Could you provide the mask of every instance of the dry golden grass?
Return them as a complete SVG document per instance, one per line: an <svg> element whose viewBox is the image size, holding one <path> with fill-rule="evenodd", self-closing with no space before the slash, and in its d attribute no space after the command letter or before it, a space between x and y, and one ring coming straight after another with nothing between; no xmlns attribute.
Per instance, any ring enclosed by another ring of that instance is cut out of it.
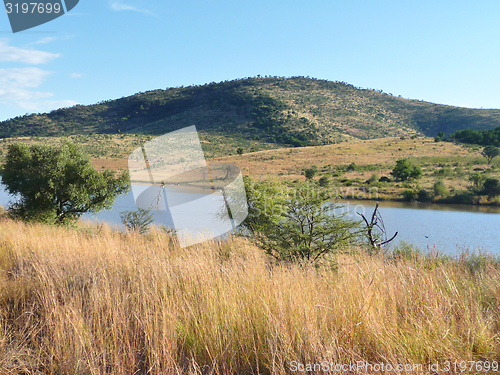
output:
<svg viewBox="0 0 500 375"><path fill-rule="evenodd" d="M332 190L338 192L340 188L348 188L351 198L367 199L366 190L374 187L365 183L374 174L394 179L390 174L399 159L408 158L422 167L423 175L421 179L405 182L395 181L377 186L377 195L368 199L401 200L404 190L411 189L433 191L433 186L438 180L443 182L450 193L457 191L465 191L470 187L469 176L477 170L488 175L488 177L500 178L500 160L494 159L491 165L486 165L486 159L482 157L479 147L464 146L448 142L434 142L433 138L426 137L401 139L393 137L389 138L366 140L354 140L333 145L282 149L262 151L240 155L216 158L211 161L237 164L244 174L259 179L277 176L284 180L298 181L305 180L304 170L315 165L320 171L314 179L318 180L323 175L330 178ZM476 202L480 204L500 204L497 200L488 201L484 198ZM356 170L346 172L344 168L354 162L357 166ZM443 169L449 170L446 174L438 174ZM340 173L337 167L344 167ZM351 182L345 185L345 179Z"/></svg>
<svg viewBox="0 0 500 375"><path fill-rule="evenodd" d="M418 181L420 187L431 191L436 179L442 179L449 190L466 190L471 184L466 180L476 167L484 170L488 168L478 150L474 151L468 148L447 142L436 143L433 138L423 137L402 140L396 137L367 140L352 140L335 145L296 148L286 148L248 153L224 157L208 158L209 162L233 163L239 166L244 174L259 178L275 176L288 180L304 180L303 170L315 165L321 168L326 167L330 171L322 173L329 174L336 166L346 166L353 162L360 166L374 166L375 170L354 171L345 173L333 181L334 185L342 186L341 179L355 180L353 187L360 187L374 172L381 176L389 176L397 160L405 157L414 159L417 164L423 164L424 177ZM28 137L4 139L0 144L0 162L5 161L8 145L14 142L24 142L30 144L45 144L57 146L66 140L82 145L91 157L91 162L98 171L107 168L120 171L128 168L128 156L139 145L153 138L153 136L122 134L98 134L61 137ZM379 189L379 199L399 199L406 187L391 184ZM463 176L454 175L437 177L433 174L439 169L441 165L446 165L454 169L458 166L463 169ZM495 171L488 170L490 177L500 177L500 162L493 160L497 168ZM227 145L221 148L231 149ZM206 151L206 155L214 154ZM476 160L472 166L471 160Z"/></svg>
<svg viewBox="0 0 500 375"><path fill-rule="evenodd" d="M253 176L286 174L288 178L299 178L303 169L315 164L319 167L329 164L334 166L341 165L348 165L353 162L359 165L381 164L393 167L398 159L405 158L438 157L463 157L471 155L480 156L479 151L472 154L463 147L452 143L444 142L435 143L432 138L402 139L392 137L379 139L365 140L355 140L334 145L292 148L286 148L275 150L261 151L248 154L238 155L219 158L214 158L212 161L232 163L236 164L242 169L244 173Z"/></svg>
<svg viewBox="0 0 500 375"><path fill-rule="evenodd" d="M212 241L181 250L167 234L155 231L146 236L127 235L102 227L87 225L72 229L25 224L3 219L0 223L0 374L289 374L291 361L346 363L363 360L372 363L425 363L437 361L499 359L500 272L493 262L471 273L464 262L438 262L434 260L391 260L359 254L340 257L338 270L327 267L311 268L272 265L261 251L242 239L234 238L224 242Z"/></svg>

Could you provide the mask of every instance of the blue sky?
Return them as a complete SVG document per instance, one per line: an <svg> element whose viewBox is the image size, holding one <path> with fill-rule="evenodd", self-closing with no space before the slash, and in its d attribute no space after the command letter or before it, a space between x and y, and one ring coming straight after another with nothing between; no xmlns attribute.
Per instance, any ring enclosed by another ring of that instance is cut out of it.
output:
<svg viewBox="0 0 500 375"><path fill-rule="evenodd" d="M500 4L499 0L476 2L463 1L315 0L304 1L286 0L196 0L182 1L160 0L82 0L69 14L43 25L14 35L11 31L6 12L0 12L0 120L34 112L42 112L79 103L90 104L155 89L220 81L259 75L304 76L347 82L359 87L377 89L407 98L473 108L500 108L500 24L498 20Z"/></svg>

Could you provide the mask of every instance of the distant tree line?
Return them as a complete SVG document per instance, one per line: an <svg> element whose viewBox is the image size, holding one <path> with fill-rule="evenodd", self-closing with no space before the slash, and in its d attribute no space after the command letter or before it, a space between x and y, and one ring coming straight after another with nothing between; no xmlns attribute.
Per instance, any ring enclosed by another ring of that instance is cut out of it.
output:
<svg viewBox="0 0 500 375"><path fill-rule="evenodd" d="M449 136L449 140L461 143L474 144L485 146L491 145L498 147L500 146L500 126L494 129L490 130L475 130L469 129L461 130L457 131Z"/></svg>

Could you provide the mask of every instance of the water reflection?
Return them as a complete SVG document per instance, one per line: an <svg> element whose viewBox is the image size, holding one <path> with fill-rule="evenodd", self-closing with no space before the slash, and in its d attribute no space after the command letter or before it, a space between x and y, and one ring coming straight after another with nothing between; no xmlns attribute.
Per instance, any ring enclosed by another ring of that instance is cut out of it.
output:
<svg viewBox="0 0 500 375"><path fill-rule="evenodd" d="M496 206L465 205L451 204L420 203L418 202L403 202L383 201L379 201L379 205L386 207L408 209L428 210L443 211L471 212L488 213L500 214L500 207ZM345 199L340 201L340 203L352 205L360 205L366 207L375 207L377 201L361 200L353 200Z"/></svg>
<svg viewBox="0 0 500 375"><path fill-rule="evenodd" d="M400 232L391 247L398 245L402 241L414 244L424 250L433 249L449 254L456 254L462 251L473 251L478 250L485 251L495 254L500 254L500 209L496 207L480 207L474 206L429 204L381 201L378 206L388 233ZM350 218L359 219L355 212L361 212L367 216L371 214L376 204L376 201L363 201L341 200L342 209Z"/></svg>
<svg viewBox="0 0 500 375"><path fill-rule="evenodd" d="M496 207L410 203L381 201L378 206L388 234L399 233L392 247L403 241L414 244L424 250L434 248L444 253L455 254L460 251L470 250L468 251L481 250L500 255L500 208ZM137 209L132 192L125 196L118 197L112 209L108 211L103 211L95 215L86 214L82 217L88 219L105 221L116 227L123 229L119 214L124 211ZM345 212L349 217L359 220L358 211L369 217L375 208L376 201L342 200L338 212ZM6 206L11 199L0 184L0 204ZM203 218L191 215L189 219L195 221L194 225L203 225ZM157 222L166 222L166 217L156 217ZM173 194L187 194L173 190ZM189 193L202 196L202 192ZM178 197L179 201L184 201L186 197ZM219 203L214 200L214 207ZM187 200L192 200L191 195Z"/></svg>

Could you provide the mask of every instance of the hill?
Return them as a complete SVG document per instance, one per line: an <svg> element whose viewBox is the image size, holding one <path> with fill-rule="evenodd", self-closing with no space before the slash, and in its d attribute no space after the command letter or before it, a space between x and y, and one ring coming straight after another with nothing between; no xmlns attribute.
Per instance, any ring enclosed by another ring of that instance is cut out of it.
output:
<svg viewBox="0 0 500 375"><path fill-rule="evenodd" d="M221 148L241 146L250 151L288 146L303 146L331 144L354 138L367 139L417 134L432 136L443 130L447 134L463 129L492 129L500 125L500 110L460 108L401 98L375 90L358 88L343 82L337 82L301 77L284 78L278 77L256 77L207 84L202 86L180 87L144 92L114 100L108 100L92 105L79 105L53 111L49 113L27 115L0 122L0 138L29 136L46 137L91 134L112 134L123 133L157 135L195 124L198 129L206 150L211 150L213 154L224 154Z"/></svg>

